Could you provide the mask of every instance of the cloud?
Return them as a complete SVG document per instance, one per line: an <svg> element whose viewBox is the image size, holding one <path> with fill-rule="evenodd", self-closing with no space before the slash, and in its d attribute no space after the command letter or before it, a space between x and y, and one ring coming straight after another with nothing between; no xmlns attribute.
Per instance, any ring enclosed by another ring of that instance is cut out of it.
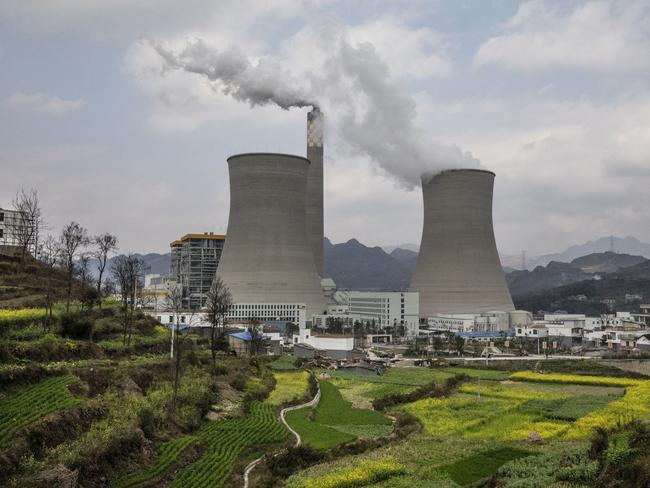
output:
<svg viewBox="0 0 650 488"><path fill-rule="evenodd" d="M646 1L614 1L590 1L579 4L571 11L564 13L555 4L551 5L542 0L531 0L520 5L516 14L503 25L504 33L489 39L480 46L474 58L474 66L479 67L491 64L499 65L514 70L530 73L559 67L611 73L632 72L647 69L650 65L650 31L648 27L650 20L650 4Z"/></svg>
<svg viewBox="0 0 650 488"><path fill-rule="evenodd" d="M27 109L36 112L58 117L63 116L84 106L85 102L82 100L66 100L50 94L38 92L34 93L16 92L7 98L5 102L8 107L16 109Z"/></svg>

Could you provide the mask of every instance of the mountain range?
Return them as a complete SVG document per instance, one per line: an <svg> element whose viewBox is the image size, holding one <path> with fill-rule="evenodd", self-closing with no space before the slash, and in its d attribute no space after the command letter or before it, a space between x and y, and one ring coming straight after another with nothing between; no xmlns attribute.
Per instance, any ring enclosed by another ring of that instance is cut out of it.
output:
<svg viewBox="0 0 650 488"><path fill-rule="evenodd" d="M540 256L534 259L544 263L536 266L531 270L519 270L507 265L503 267L507 282L513 296L521 296L586 280L596 279L607 273L614 273L625 268L629 268L645 261L650 255L650 246L633 237L611 239L607 237L580 245L572 246L562 253ZM334 244L326 237L324 241L325 269L326 277L332 278L339 288L362 290L407 290L416 264L418 253L413 249L414 245L406 244L410 248L391 246L385 248L366 246L354 238L342 243ZM170 269L170 254L147 253L138 255L143 259L147 273L167 275ZM643 252L633 253L611 252L607 249L600 252L589 252L595 249L611 246L612 240L616 249L635 249ZM91 270L96 276L96 262ZM109 260L109 269L112 261L114 257Z"/></svg>

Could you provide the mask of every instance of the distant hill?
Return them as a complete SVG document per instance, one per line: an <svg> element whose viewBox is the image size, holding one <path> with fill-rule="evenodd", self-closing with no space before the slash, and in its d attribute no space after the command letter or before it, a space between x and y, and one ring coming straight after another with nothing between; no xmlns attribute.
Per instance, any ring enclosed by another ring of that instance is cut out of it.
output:
<svg viewBox="0 0 650 488"><path fill-rule="evenodd" d="M626 299L626 295L640 295L642 303L650 301L650 260L614 273L604 275L602 279L597 280L591 279L530 294L512 297L516 307L536 313L541 310L548 311L562 310L571 313L583 313L593 315L604 313L611 310L602 300L615 300L614 311L632 311L638 309L639 301L631 301Z"/></svg>
<svg viewBox="0 0 650 488"><path fill-rule="evenodd" d="M386 253L381 247L367 247L355 239L339 244L333 244L326 238L324 243L325 265L325 276L332 278L339 288L361 290L405 290L409 287L412 270L409 264ZM405 255L398 252L401 257Z"/></svg>
<svg viewBox="0 0 650 488"><path fill-rule="evenodd" d="M555 288L586 280L600 279L603 275L630 269L636 266L648 262L644 257L608 252L591 254L577 258L568 263L552 261L546 266L537 266L533 271L523 270L515 270L505 276L512 296L517 297Z"/></svg>
<svg viewBox="0 0 650 488"><path fill-rule="evenodd" d="M569 284L588 279L593 279L593 274L587 273L578 267L571 264L553 261L546 266L538 266L533 271L523 270L516 270L506 275L506 281L513 297L518 296L525 295Z"/></svg>
<svg viewBox="0 0 650 488"><path fill-rule="evenodd" d="M596 253L603 253L608 252L613 248L614 253L641 256L650 260L650 244L642 242L635 237L629 236L624 238L613 236L614 237L607 236L578 245L571 246L562 252L542 255L538 256L526 256L527 269L532 269L539 265L546 266L549 262L554 261L569 263L575 259L584 256ZM500 255L503 266L521 269L522 259L522 255Z"/></svg>
<svg viewBox="0 0 650 488"><path fill-rule="evenodd" d="M646 261L645 257L637 255L623 254L608 251L603 253L595 253L573 259L570 263L588 273L612 273L628 267L637 265Z"/></svg>

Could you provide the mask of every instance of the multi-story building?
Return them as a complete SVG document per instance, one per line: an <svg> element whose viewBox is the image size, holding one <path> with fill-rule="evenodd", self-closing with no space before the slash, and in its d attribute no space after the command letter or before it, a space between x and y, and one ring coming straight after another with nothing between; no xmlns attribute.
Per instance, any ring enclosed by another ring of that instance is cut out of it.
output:
<svg viewBox="0 0 650 488"><path fill-rule="evenodd" d="M19 237L30 234L28 229L31 224L29 220L24 213L18 211L0 208L0 246L12 247L21 245L21 241L26 240ZM34 249L29 249L30 253Z"/></svg>
<svg viewBox="0 0 650 488"><path fill-rule="evenodd" d="M359 291L346 291L350 315L365 322L374 320L375 324L384 329L389 329L396 335L400 335L401 330L406 336L413 337L418 336L419 328L419 292L381 292Z"/></svg>
<svg viewBox="0 0 650 488"><path fill-rule="evenodd" d="M202 234L187 234L170 244L171 250L171 277L182 287L183 307L190 309L199 309L205 305L206 295L212 284L224 245L226 236L206 232Z"/></svg>

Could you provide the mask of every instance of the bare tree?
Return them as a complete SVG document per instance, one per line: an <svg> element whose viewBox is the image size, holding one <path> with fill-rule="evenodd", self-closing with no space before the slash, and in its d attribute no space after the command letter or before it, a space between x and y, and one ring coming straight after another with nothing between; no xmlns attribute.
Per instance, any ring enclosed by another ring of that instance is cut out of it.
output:
<svg viewBox="0 0 650 488"><path fill-rule="evenodd" d="M88 242L87 230L74 221L64 227L59 238L60 251L62 259L62 264L68 275L68 282L66 302L66 311L69 311L69 307L72 294L72 290L75 267L75 259L80 247L85 246Z"/></svg>
<svg viewBox="0 0 650 488"><path fill-rule="evenodd" d="M117 237L109 233L104 233L93 237L94 250L92 255L98 260L98 269L97 290L101 295L102 289L102 280L106 268L109 255L117 250ZM100 308L101 306L101 300L100 302Z"/></svg>
<svg viewBox="0 0 650 488"><path fill-rule="evenodd" d="M60 247L58 242L52 235L48 235L46 239L43 241L42 250L40 254L40 258L43 263L51 267L53 267L60 262Z"/></svg>
<svg viewBox="0 0 650 488"><path fill-rule="evenodd" d="M172 361L174 378L172 404L172 410L176 409L176 402L178 390L180 384L181 366L181 355L182 357L180 327L181 319L183 312L183 295L181 286L171 286L168 290L167 296L165 302L166 307L172 314L174 318L172 325L171 356Z"/></svg>
<svg viewBox="0 0 650 488"><path fill-rule="evenodd" d="M56 240L52 235L48 235L46 239L43 241L42 250L40 254L40 258L43 263L52 268L60 262L60 246ZM45 301L45 307L46 311L44 328L48 332L53 322L53 307L58 297L56 290L53 286L53 276L48 272L46 276Z"/></svg>
<svg viewBox="0 0 650 488"><path fill-rule="evenodd" d="M217 276L213 281L210 289L206 295L206 310L205 315L208 321L211 325L211 348L213 367L214 371L216 368L216 355L217 341L221 339L225 330L226 318L228 312L233 303L232 296L230 290L221 278Z"/></svg>
<svg viewBox="0 0 650 488"><path fill-rule="evenodd" d="M21 252L21 262L24 264L26 256L30 251L35 254L39 247L39 239L40 233L44 226L44 221L42 215L37 191L33 189L27 191L23 188L17 191L15 198L12 202L13 209L19 214L17 216L7 220L7 226L14 238Z"/></svg>
<svg viewBox="0 0 650 488"><path fill-rule="evenodd" d="M91 283L91 276L89 267L90 261L91 256L87 253L81 253L78 258L76 265L76 270L78 277L83 284L89 286Z"/></svg>
<svg viewBox="0 0 650 488"><path fill-rule="evenodd" d="M132 322L135 311L137 293L140 282L143 267L142 260L136 255L130 254L117 256L113 261L111 268L111 272L119 288L121 299L123 319L123 345L130 345L132 330Z"/></svg>
<svg viewBox="0 0 650 488"><path fill-rule="evenodd" d="M262 352L265 342L261 321L256 317L250 317L249 320L249 332L251 336L250 354L253 356L256 356Z"/></svg>

